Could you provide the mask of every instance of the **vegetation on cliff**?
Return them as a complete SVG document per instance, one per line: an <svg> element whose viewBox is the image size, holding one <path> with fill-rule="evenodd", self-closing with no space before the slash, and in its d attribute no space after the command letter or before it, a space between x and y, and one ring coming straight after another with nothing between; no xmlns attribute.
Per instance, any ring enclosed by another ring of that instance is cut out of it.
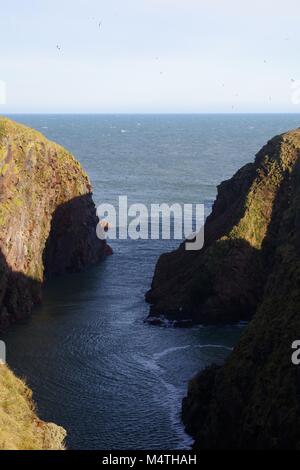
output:
<svg viewBox="0 0 300 470"><path fill-rule="evenodd" d="M64 429L52 423L46 423L42 421L36 416L34 404L32 400L32 392L23 381L18 378L9 370L7 366L0 363L0 450L63 450L66 433Z"/></svg>
<svg viewBox="0 0 300 470"><path fill-rule="evenodd" d="M151 289L145 297L151 305L150 317L164 316L178 321L189 320L194 323L209 324L235 322L241 320L250 320L262 298L265 284L271 269L279 223L284 211L283 204L288 204L287 194L298 160L298 150L300 146L300 131L297 130L274 138L258 153L254 162L243 167L229 180L222 183L218 188L218 195L211 214L207 219L205 226L205 245L201 251L186 251L184 243L176 251L162 255L157 264Z"/></svg>
<svg viewBox="0 0 300 470"><path fill-rule="evenodd" d="M11 323L27 317L36 303L40 302L42 283L49 277L55 274L77 270L88 264L96 262L110 252L110 248L96 237L97 219L89 179L79 164L68 151L55 143L51 142L38 132L4 118L0 118L0 330L5 328ZM63 449L66 432L55 424L43 422L36 417L30 389L4 365L0 365L0 449Z"/></svg>
<svg viewBox="0 0 300 470"><path fill-rule="evenodd" d="M182 246L173 254L164 255L158 264L151 292L147 299L153 303L152 314L166 313L181 319L192 317L194 322L215 323L251 319L234 350L222 366L212 366L201 372L190 382L188 394L183 403L183 419L189 433L195 437L195 449L238 448L300 449L300 369L292 363L292 343L300 337L300 228L299 219L300 195L300 129L273 138L258 154L254 163L246 165L230 180L220 184L217 199L205 228L206 240L204 249L198 253L185 253ZM179 317L179 305L184 306Z"/></svg>
<svg viewBox="0 0 300 470"><path fill-rule="evenodd" d="M98 261L107 251L106 243L97 239L95 230L97 221L89 179L79 164L68 151L55 143L51 142L38 132L4 118L0 118L0 329L17 320L28 316L33 306L40 301L41 293L41 285L45 279L53 274L77 270L88 264Z"/></svg>

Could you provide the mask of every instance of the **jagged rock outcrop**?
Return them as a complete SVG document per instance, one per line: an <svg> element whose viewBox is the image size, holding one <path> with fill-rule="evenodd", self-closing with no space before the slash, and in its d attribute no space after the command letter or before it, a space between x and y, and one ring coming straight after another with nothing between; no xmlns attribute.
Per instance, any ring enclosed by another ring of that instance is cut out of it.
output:
<svg viewBox="0 0 300 470"><path fill-rule="evenodd" d="M263 297L265 285L273 268L275 253L282 241L279 237L283 218L287 217L297 174L300 143L300 131L296 130L273 139L257 154L255 162L245 165L229 180L222 183L218 188L218 194L211 213L205 224L205 244L201 251L186 251L184 243L174 252L162 255L157 264L151 288L145 299L151 304L150 313L150 320L155 321L162 316L177 321L189 321L193 323L210 324L236 322L242 320L248 320L252 317Z"/></svg>
<svg viewBox="0 0 300 470"><path fill-rule="evenodd" d="M163 258L158 265L152 291L148 296L154 305L154 312L167 311L170 305L175 311L181 302L185 307L183 315L191 313L195 321L211 323L252 317L234 350L222 366L212 366L201 372L190 383L187 397L183 400L183 420L189 433L195 437L195 449L300 449L300 367L292 363L292 343L300 337L300 130L295 130L273 139L259 152L254 163L244 167L230 180L221 184L213 212L207 222L206 243L202 253L186 254L181 247L178 251ZM177 282L179 294L174 291Z"/></svg>
<svg viewBox="0 0 300 470"><path fill-rule="evenodd" d="M11 323L29 316L33 306L40 301L42 282L51 275L77 270L88 264L96 262L110 252L108 245L98 239L95 232L97 220L89 179L79 164L68 151L55 143L51 142L38 132L4 118L0 118L0 329L6 328Z"/></svg>
<svg viewBox="0 0 300 470"><path fill-rule="evenodd" d="M18 378L10 371L6 365L0 363L0 450L64 450L65 446L64 442L66 437L66 432L63 428L52 423L46 423L42 421L37 417L34 404L32 398L32 392L22 380Z"/></svg>

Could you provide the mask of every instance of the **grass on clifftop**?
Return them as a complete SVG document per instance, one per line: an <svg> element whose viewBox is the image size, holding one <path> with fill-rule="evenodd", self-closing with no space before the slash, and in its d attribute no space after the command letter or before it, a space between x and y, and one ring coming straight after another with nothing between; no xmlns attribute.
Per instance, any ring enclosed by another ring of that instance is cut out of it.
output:
<svg viewBox="0 0 300 470"><path fill-rule="evenodd" d="M35 413L35 408L32 399L32 392L23 381L19 379L9 370L7 366L0 364L0 450L64 450L64 441L66 434L64 429L51 423L46 423L38 419Z"/></svg>

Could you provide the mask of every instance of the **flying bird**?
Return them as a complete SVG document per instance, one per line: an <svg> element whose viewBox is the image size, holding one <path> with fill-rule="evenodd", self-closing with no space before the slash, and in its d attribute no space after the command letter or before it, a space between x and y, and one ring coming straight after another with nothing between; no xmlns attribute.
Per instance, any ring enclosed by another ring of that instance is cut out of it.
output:
<svg viewBox="0 0 300 470"><path fill-rule="evenodd" d="M56 44L56 48L60 51L61 50L61 46L57 45Z"/></svg>

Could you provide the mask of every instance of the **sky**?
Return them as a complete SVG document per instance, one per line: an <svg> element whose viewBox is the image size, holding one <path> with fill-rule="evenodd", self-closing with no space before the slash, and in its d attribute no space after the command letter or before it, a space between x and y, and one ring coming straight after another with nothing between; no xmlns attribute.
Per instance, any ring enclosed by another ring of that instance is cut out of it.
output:
<svg viewBox="0 0 300 470"><path fill-rule="evenodd" d="M253 0L249 2L234 0L28 0L0 0L0 114L42 112L51 113L179 113L300 112L300 63L299 59L300 41L300 0Z"/></svg>

